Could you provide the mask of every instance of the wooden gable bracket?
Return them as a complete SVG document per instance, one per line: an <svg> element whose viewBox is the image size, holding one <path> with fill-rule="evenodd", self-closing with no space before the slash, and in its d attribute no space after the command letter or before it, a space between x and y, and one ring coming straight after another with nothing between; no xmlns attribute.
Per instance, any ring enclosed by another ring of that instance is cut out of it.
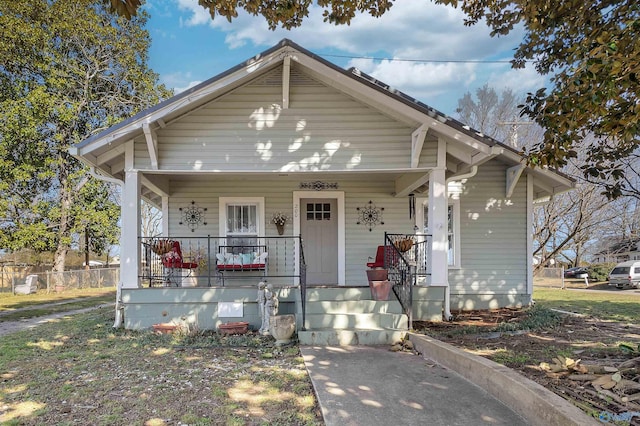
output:
<svg viewBox="0 0 640 426"><path fill-rule="evenodd" d="M283 65L282 82L282 109L289 109L290 76L291 62L291 57L288 55L284 57Z"/></svg>
<svg viewBox="0 0 640 426"><path fill-rule="evenodd" d="M160 196L169 196L169 185L168 178L163 176L149 175L141 175L140 179L142 186L146 187L151 192Z"/></svg>
<svg viewBox="0 0 640 426"><path fill-rule="evenodd" d="M429 182L430 172L422 173L413 172L415 173L410 173L400 176L395 182L395 191L393 195L396 197L402 197L407 196L423 185Z"/></svg>
<svg viewBox="0 0 640 426"><path fill-rule="evenodd" d="M420 127L415 130L412 134L411 162L411 168L418 168L419 160L429 126L423 123Z"/></svg>
<svg viewBox="0 0 640 426"><path fill-rule="evenodd" d="M506 197L509 198L513 195L513 192L518 182L520 177L526 166L521 164L511 167L506 170Z"/></svg>
<svg viewBox="0 0 640 426"><path fill-rule="evenodd" d="M152 169L157 170L158 168L157 136L155 130L151 129L149 124L150 123L146 122L142 124L142 128L144 133L150 157Z"/></svg>

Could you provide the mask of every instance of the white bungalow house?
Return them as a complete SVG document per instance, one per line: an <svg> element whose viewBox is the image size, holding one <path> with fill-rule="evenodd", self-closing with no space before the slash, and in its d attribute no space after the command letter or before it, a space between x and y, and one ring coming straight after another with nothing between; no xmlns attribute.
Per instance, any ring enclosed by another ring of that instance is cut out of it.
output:
<svg viewBox="0 0 640 426"><path fill-rule="evenodd" d="M608 245L605 241L606 248L595 254L594 261L598 263L619 263L631 260L640 260L640 239L631 237L626 239L621 240L614 243L609 242Z"/></svg>
<svg viewBox="0 0 640 426"><path fill-rule="evenodd" d="M286 39L247 61L73 146L72 154L91 167L96 176L122 184L121 282L118 297L118 318L128 329L146 328L161 322L192 322L202 329L213 329L224 322L247 321L256 329L260 324L256 302L258 281L265 280L274 286L280 298L280 313L296 313L299 339L304 343L385 343L409 327L409 320L448 319L451 311L528 305L532 297L532 209L535 201L572 188L573 182L565 176L545 169L525 168L518 152L355 69L344 70ZM365 270L375 263L378 246L386 246L386 259L377 263L387 271L394 290L388 301L371 301ZM163 214L163 236L151 239L141 237L140 199L156 204ZM272 219L278 212L287 219L280 231ZM162 254L179 244L181 253ZM397 250L410 238L406 253Z"/></svg>

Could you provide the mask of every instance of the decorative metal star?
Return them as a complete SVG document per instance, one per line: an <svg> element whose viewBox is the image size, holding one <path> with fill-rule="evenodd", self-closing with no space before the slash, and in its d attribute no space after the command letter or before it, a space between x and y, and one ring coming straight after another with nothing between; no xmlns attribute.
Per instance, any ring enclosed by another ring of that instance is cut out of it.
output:
<svg viewBox="0 0 640 426"><path fill-rule="evenodd" d="M206 212L208 208L201 208L196 205L195 201L191 201L191 206L184 208L178 208L182 215L182 221L179 222L180 225L186 224L193 233L200 224L207 225L204 221L205 216L204 212Z"/></svg>
<svg viewBox="0 0 640 426"><path fill-rule="evenodd" d="M367 205L361 208L357 206L356 210L358 211L358 219L357 224L363 224L369 228L370 233L374 227L380 224L384 225L383 214L384 208L377 208L370 199Z"/></svg>

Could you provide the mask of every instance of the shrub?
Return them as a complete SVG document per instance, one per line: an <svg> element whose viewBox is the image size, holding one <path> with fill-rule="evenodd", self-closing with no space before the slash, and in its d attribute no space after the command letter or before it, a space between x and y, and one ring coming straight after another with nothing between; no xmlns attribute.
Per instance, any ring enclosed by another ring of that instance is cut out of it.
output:
<svg viewBox="0 0 640 426"><path fill-rule="evenodd" d="M607 281L609 274L616 264L614 263L599 263L597 264L592 264L587 268L590 279L597 281Z"/></svg>

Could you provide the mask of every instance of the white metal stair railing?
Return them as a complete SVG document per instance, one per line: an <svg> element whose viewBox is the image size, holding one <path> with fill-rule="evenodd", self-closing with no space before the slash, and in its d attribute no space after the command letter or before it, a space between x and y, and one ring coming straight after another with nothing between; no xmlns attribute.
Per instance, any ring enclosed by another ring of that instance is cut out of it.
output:
<svg viewBox="0 0 640 426"><path fill-rule="evenodd" d="M388 273L388 278L393 284L393 292L403 309L408 318L410 327L413 320L413 288L417 283L419 277L425 277L429 275L428 263L430 258L429 251L431 235L427 234L395 234L385 233L385 259L384 266Z"/></svg>

